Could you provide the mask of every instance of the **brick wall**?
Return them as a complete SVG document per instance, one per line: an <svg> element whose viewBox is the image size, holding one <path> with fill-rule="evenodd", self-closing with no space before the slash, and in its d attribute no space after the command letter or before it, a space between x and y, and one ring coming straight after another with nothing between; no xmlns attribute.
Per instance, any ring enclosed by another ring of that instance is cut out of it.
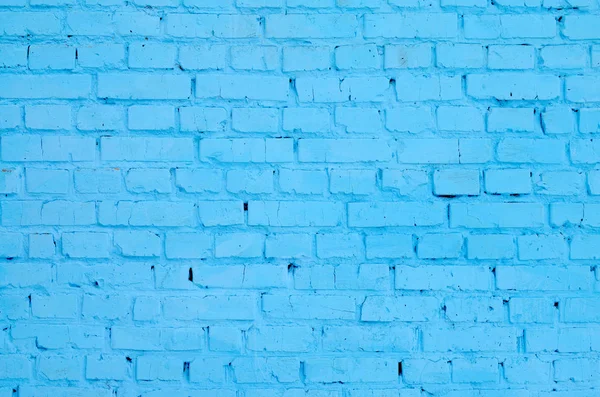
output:
<svg viewBox="0 0 600 397"><path fill-rule="evenodd" d="M600 13L596 0L124 0L0 0L0 397L599 397L600 389L600 141Z"/></svg>

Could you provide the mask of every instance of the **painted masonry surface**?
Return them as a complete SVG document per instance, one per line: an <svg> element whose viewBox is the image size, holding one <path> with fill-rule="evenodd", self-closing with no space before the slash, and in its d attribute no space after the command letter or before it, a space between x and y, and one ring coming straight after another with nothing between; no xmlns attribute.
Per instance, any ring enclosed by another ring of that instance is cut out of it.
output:
<svg viewBox="0 0 600 397"><path fill-rule="evenodd" d="M0 397L600 397L600 8L594 0L0 0Z"/></svg>

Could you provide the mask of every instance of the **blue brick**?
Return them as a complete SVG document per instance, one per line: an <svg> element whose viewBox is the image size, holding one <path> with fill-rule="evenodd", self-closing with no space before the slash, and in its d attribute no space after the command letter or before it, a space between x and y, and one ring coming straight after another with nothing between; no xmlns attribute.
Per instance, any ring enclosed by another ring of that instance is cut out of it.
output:
<svg viewBox="0 0 600 397"><path fill-rule="evenodd" d="M75 232L71 233L62 233L62 251L65 256L75 258L107 258L110 254L110 241L108 233L94 232Z"/></svg>
<svg viewBox="0 0 600 397"><path fill-rule="evenodd" d="M0 210L0 321L0 396L34 397L188 396L193 397L404 397L588 397L597 395L600 310L598 294L600 248L600 139L600 47L599 10L595 0L313 0L125 0L0 0Z"/></svg>

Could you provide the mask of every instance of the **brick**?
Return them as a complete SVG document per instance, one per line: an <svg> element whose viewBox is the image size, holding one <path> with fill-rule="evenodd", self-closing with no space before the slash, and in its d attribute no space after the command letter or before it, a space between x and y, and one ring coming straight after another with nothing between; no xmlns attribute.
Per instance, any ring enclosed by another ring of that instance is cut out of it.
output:
<svg viewBox="0 0 600 397"><path fill-rule="evenodd" d="M191 298L170 297L164 299L163 304L164 318L170 320L210 320L228 319L239 320L251 320L255 318L256 299L252 296L246 295L204 295Z"/></svg>
<svg viewBox="0 0 600 397"><path fill-rule="evenodd" d="M331 50L327 47L291 46L287 46L283 48L283 70L287 72L290 71L326 70L331 68L330 54ZM289 1L287 6L290 6Z"/></svg>
<svg viewBox="0 0 600 397"><path fill-rule="evenodd" d="M18 68L27 66L27 49L25 46L12 44L2 44L0 47L0 65L3 68Z"/></svg>
<svg viewBox="0 0 600 397"><path fill-rule="evenodd" d="M171 190L171 174L169 169L135 168L131 168L125 174L125 183L128 190L134 193L169 193Z"/></svg>
<svg viewBox="0 0 600 397"><path fill-rule="evenodd" d="M189 138L143 137L102 137L100 141L101 151L101 159L107 161L172 161L189 162L194 159L194 149L193 140Z"/></svg>
<svg viewBox="0 0 600 397"><path fill-rule="evenodd" d="M226 184L228 192L237 193L255 194L264 193L269 193L273 192L274 178L274 171L269 169L265 170L231 170L226 173Z"/></svg>
<svg viewBox="0 0 600 397"><path fill-rule="evenodd" d="M160 256L162 249L161 235L148 231L116 231L114 234L114 244L120 251L121 255L128 257L155 257Z"/></svg>
<svg viewBox="0 0 600 397"><path fill-rule="evenodd" d="M439 106L436 113L438 129L442 131L481 131L485 129L484 119L482 111L476 108L463 106Z"/></svg>
<svg viewBox="0 0 600 397"><path fill-rule="evenodd" d="M175 61L177 48L171 44L150 43L144 42L142 43L131 43L128 47L128 66L131 68L145 68L168 69L173 69L175 66Z"/></svg>
<svg viewBox="0 0 600 397"><path fill-rule="evenodd" d="M374 14L365 16L364 35L368 38L421 38L425 39L436 38L452 38L457 36L458 32L457 15L452 13L429 13L425 14L411 13L404 13L400 14Z"/></svg>
<svg viewBox="0 0 600 397"><path fill-rule="evenodd" d="M414 169L383 169L381 181L382 187L386 190L391 190L401 195L415 196L419 196L423 194L428 194L432 191L429 185L429 177L427 171Z"/></svg>
<svg viewBox="0 0 600 397"><path fill-rule="evenodd" d="M0 98L29 99L41 99L45 98L66 99L76 99L89 97L91 90L92 80L90 75L80 74L60 74L38 75L4 74L0 78Z"/></svg>
<svg viewBox="0 0 600 397"><path fill-rule="evenodd" d="M75 54L76 50L73 46L65 45L31 45L29 48L29 69L70 70L74 69L75 65Z"/></svg>
<svg viewBox="0 0 600 397"><path fill-rule="evenodd" d="M472 235L467 238L467 255L468 259L509 259L515 257L515 245L513 236L504 234L489 234L485 235Z"/></svg>
<svg viewBox="0 0 600 397"><path fill-rule="evenodd" d="M479 170L457 169L456 170L449 169L445 170L436 170L433 175L433 191L436 196L450 196L467 195L474 196L479 195L480 191L479 182L480 176Z"/></svg>
<svg viewBox="0 0 600 397"><path fill-rule="evenodd" d="M196 37L203 38L215 37L220 38L248 38L257 37L259 33L259 19L254 15L216 14L168 14L166 24L166 33L170 36L177 37L192 38ZM207 2L198 3L197 0L187 0L187 4L202 6L206 6ZM216 3L222 6L222 3Z"/></svg>
<svg viewBox="0 0 600 397"><path fill-rule="evenodd" d="M166 234L165 247L165 253L167 258L174 259L192 259L205 258L211 255L213 248L213 239L211 235L200 233L190 233L172 232Z"/></svg>
<svg viewBox="0 0 600 397"><path fill-rule="evenodd" d="M436 298L428 297L400 297L378 296L367 296L361 308L361 321L370 322L412 321L430 321L437 318L440 305Z"/></svg>
<svg viewBox="0 0 600 397"><path fill-rule="evenodd" d="M366 255L368 259L383 258L414 258L415 252L413 245L413 237L409 234L382 234L380 235L369 235L365 237L366 249Z"/></svg>
<svg viewBox="0 0 600 397"><path fill-rule="evenodd" d="M191 80L189 76L182 75L162 74L134 74L112 73L100 73L98 76L98 97L102 98L121 99L189 99L191 96Z"/></svg>
<svg viewBox="0 0 600 397"><path fill-rule="evenodd" d="M430 108L426 106L416 107L402 106L404 107L395 107L385 110L386 127L388 130L396 132L420 132L428 130L433 130L435 127L435 121Z"/></svg>
<svg viewBox="0 0 600 397"><path fill-rule="evenodd" d="M71 233L62 233L62 249L65 256L73 258L107 258L110 254L110 241L108 233L92 232L75 232Z"/></svg>
<svg viewBox="0 0 600 397"><path fill-rule="evenodd" d="M319 358L305 361L306 378L308 382L314 382L331 383L340 382L344 383L349 382L358 382L362 383L377 382L389 382L395 377L397 377L397 362L389 359L375 358Z"/></svg>
<svg viewBox="0 0 600 397"><path fill-rule="evenodd" d="M26 182L26 188L29 193L33 193L64 194L68 193L70 182L70 175L68 170L37 169L35 168L26 168L25 172Z"/></svg>
<svg viewBox="0 0 600 397"><path fill-rule="evenodd" d="M498 158L501 162L512 163L529 163L558 164L564 162L565 158L565 146L563 141L546 139L510 138L505 138L500 141L496 149Z"/></svg>
<svg viewBox="0 0 600 397"><path fill-rule="evenodd" d="M570 76L566 78L566 91L565 96L567 101L576 102L596 102L600 101L600 96L598 93L598 88L600 88L600 80L594 76Z"/></svg>
<svg viewBox="0 0 600 397"><path fill-rule="evenodd" d="M82 106L78 111L76 125L79 130L86 131L106 131L119 130L124 128L125 122L124 124L125 117L123 109L119 106L103 105Z"/></svg>
<svg viewBox="0 0 600 397"><path fill-rule="evenodd" d="M455 383L470 383L474 382L479 383L496 382L499 376L498 364L498 360L489 358L463 359L452 359L452 378Z"/></svg>
<svg viewBox="0 0 600 397"><path fill-rule="evenodd" d="M342 143L338 140L328 139L302 139L298 141L298 156L300 162L328 162L339 163L362 162L385 161L391 161L393 154L391 143L385 140L375 139L345 139Z"/></svg>
<svg viewBox="0 0 600 397"><path fill-rule="evenodd" d="M403 69L426 68L430 66L432 62L432 56L433 50L431 44L416 44L412 45L385 45L384 54L384 69Z"/></svg>
<svg viewBox="0 0 600 397"><path fill-rule="evenodd" d="M348 14L315 15L295 14L289 14L287 15L269 15L266 19L266 37L271 38L348 38L355 37L358 25L358 21L354 15Z"/></svg>
<svg viewBox="0 0 600 397"><path fill-rule="evenodd" d="M432 100L442 101L457 100L463 97L460 76L413 74L402 73L397 76L396 81L396 87L397 99L402 102L410 102Z"/></svg>
<svg viewBox="0 0 600 397"><path fill-rule="evenodd" d="M326 132L330 130L330 114L328 109L316 108L285 108L283 111L283 128L285 131L304 132Z"/></svg>
<svg viewBox="0 0 600 397"><path fill-rule="evenodd" d="M48 296L44 296L37 294L31 295L31 304L33 316L39 318L54 318L73 319L78 316L78 312L79 304L77 295L73 294L53 294Z"/></svg>
<svg viewBox="0 0 600 397"><path fill-rule="evenodd" d="M460 154L459 149L459 143L457 139L447 138L433 139L399 139L397 143L398 162L402 163L417 164L422 164L459 163Z"/></svg>
<svg viewBox="0 0 600 397"><path fill-rule="evenodd" d="M316 250L318 258L361 258L364 254L364 244L362 236L358 234L323 234L319 233L316 237Z"/></svg>
<svg viewBox="0 0 600 397"><path fill-rule="evenodd" d="M382 111L374 108L363 108L337 107L335 113L335 123L343 128L349 133L360 132L371 132L380 130L382 125L381 118Z"/></svg>
<svg viewBox="0 0 600 397"><path fill-rule="evenodd" d="M130 130L154 130L156 131L173 129L175 125L175 115L174 108L170 106L160 106L152 105L148 106L144 105L140 106L132 106L128 108L128 126Z"/></svg>
<svg viewBox="0 0 600 397"><path fill-rule="evenodd" d="M325 320L329 319L350 320L355 318L356 304L354 297L339 295L327 295L313 296L293 295L267 294L262 296L262 307L265 315L272 318L287 319L320 319Z"/></svg>
<svg viewBox="0 0 600 397"><path fill-rule="evenodd" d="M440 43L436 47L437 66L443 68L450 68L454 69L459 68L480 68L484 67L485 61L485 47L478 44L453 44Z"/></svg>
<svg viewBox="0 0 600 397"><path fill-rule="evenodd" d="M231 68L238 70L246 70L269 71L279 69L280 58L279 51L276 46L256 46L235 46L230 49L231 59Z"/></svg>
<svg viewBox="0 0 600 397"><path fill-rule="evenodd" d="M327 173L322 170L317 170L279 169L279 187L281 191L289 193L302 194L323 194L326 189L327 189L328 181Z"/></svg>
<svg viewBox="0 0 600 397"><path fill-rule="evenodd" d="M542 172L535 184L535 189L537 194L547 195L568 196L576 196L585 190L585 176L582 172L560 171L550 171L546 172Z"/></svg>
<svg viewBox="0 0 600 397"><path fill-rule="evenodd" d="M330 192L333 193L358 194L370 194L376 192L376 186L377 176L375 172L367 170L353 170L331 169L329 173L330 175Z"/></svg>
<svg viewBox="0 0 600 397"><path fill-rule="evenodd" d="M217 75L200 75L196 76L196 98L218 98L236 100L242 100L246 99L272 101L283 101L287 100L289 93L289 82L287 78L276 76L242 75L230 75L221 74Z"/></svg>
<svg viewBox="0 0 600 397"><path fill-rule="evenodd" d="M587 47L575 45L559 45L555 46L546 46L541 49L540 53L544 67L559 69L577 69L586 67L588 64L589 52Z"/></svg>
<svg viewBox="0 0 600 397"><path fill-rule="evenodd" d="M121 190L121 173L119 169L109 168L87 168L85 169L77 169L73 171L74 181L74 187L77 192L89 194L90 193L119 193Z"/></svg>
<svg viewBox="0 0 600 397"><path fill-rule="evenodd" d="M377 46L373 44L367 44L365 45L353 45L337 46L334 51L335 55L335 60L337 69L342 70L348 69L351 70L361 70L376 69L380 68L380 55L379 57Z"/></svg>
<svg viewBox="0 0 600 397"><path fill-rule="evenodd" d="M516 338L520 335L517 329L504 327L496 327L492 325L486 326L466 327L446 329L442 328L432 328L425 331L423 335L423 344L425 352L516 352L518 343Z"/></svg>
<svg viewBox="0 0 600 397"><path fill-rule="evenodd" d="M447 218L446 213L447 207L441 203L409 203L387 202L375 202L371 203L348 203L348 224L352 227L371 227L394 226L430 226L441 225L445 223Z"/></svg>
<svg viewBox="0 0 600 397"><path fill-rule="evenodd" d="M456 204L450 204L450 227L484 228L531 228L540 227L544 225L544 205L533 203L482 203L474 204L458 203Z"/></svg>
<svg viewBox="0 0 600 397"><path fill-rule="evenodd" d="M565 18L562 33L568 38L572 40L576 40L597 39L600 35L597 24L598 20L598 16L594 15L573 15Z"/></svg>
<svg viewBox="0 0 600 397"><path fill-rule="evenodd" d="M229 49L226 45L198 45L196 46L183 46L179 48L179 59L178 57L179 66L185 70L221 70L226 69Z"/></svg>
<svg viewBox="0 0 600 397"><path fill-rule="evenodd" d="M500 266L496 268L497 288L503 290L511 290L566 291L570 291L585 290L589 289L590 280L589 269L573 266L568 267L564 266L537 266L533 267L527 266Z"/></svg>
<svg viewBox="0 0 600 397"><path fill-rule="evenodd" d="M416 346L416 339L413 329L407 327L397 326L390 328L372 325L355 327L353 326L326 326L323 331L323 346L325 351L340 352L355 352L360 351L373 352L389 350L396 351L410 351Z"/></svg>
<svg viewBox="0 0 600 397"><path fill-rule="evenodd" d="M514 132L534 132L536 128L536 109L518 108L491 108L488 114L487 125L488 132L497 132L501 133Z"/></svg>
<svg viewBox="0 0 600 397"><path fill-rule="evenodd" d="M530 194L532 191L531 171L527 169L518 169L490 169L484 171L485 189L486 193L491 194Z"/></svg>
<svg viewBox="0 0 600 397"><path fill-rule="evenodd" d="M464 322L499 323L504 320L504 315L503 302L501 298L484 298L478 297L476 298L450 298L445 300L446 311L446 317L453 322ZM478 381L474 379L473 381Z"/></svg>
<svg viewBox="0 0 600 397"><path fill-rule="evenodd" d="M103 201L98 203L98 220L101 225L118 225L141 226L192 226L196 224L195 208L193 203L189 202L167 202L145 201Z"/></svg>
<svg viewBox="0 0 600 397"><path fill-rule="evenodd" d="M125 47L123 44L111 43L96 43L92 44L88 44L77 46L77 62L81 67L88 68L93 68L114 67L118 68L124 66L125 56Z"/></svg>
<svg viewBox="0 0 600 397"><path fill-rule="evenodd" d="M223 131L227 125L228 113L225 109L221 108L191 107L182 107L178 109L180 120L180 130L188 132L205 132L203 131L214 132Z"/></svg>
<svg viewBox="0 0 600 397"><path fill-rule="evenodd" d="M344 102L350 101L355 102L383 102L390 88L390 80L386 77L379 76L353 77L342 78L334 77L303 77L296 78L295 86L299 102L329 103Z"/></svg>
<svg viewBox="0 0 600 397"><path fill-rule="evenodd" d="M493 45L488 47L488 67L491 69L505 70L510 69L521 69L519 70L533 69L535 65L535 47L528 45Z"/></svg>
<svg viewBox="0 0 600 397"><path fill-rule="evenodd" d="M304 234L278 234L280 233L267 236L265 248L265 256L268 258L295 258L310 257L312 253L313 240L312 236Z"/></svg>
<svg viewBox="0 0 600 397"><path fill-rule="evenodd" d="M419 258L424 259L458 258L461 254L463 242L462 235L456 233L454 234L426 234L419 237L417 247L417 254Z"/></svg>
<svg viewBox="0 0 600 397"><path fill-rule="evenodd" d="M232 128L237 131L244 132L277 132L279 127L279 110L272 108L234 108L232 111Z"/></svg>
<svg viewBox="0 0 600 397"><path fill-rule="evenodd" d="M477 99L518 100L551 100L559 97L560 93L560 79L555 75L508 72L503 73L481 74L471 74L467 75L467 95Z"/></svg>

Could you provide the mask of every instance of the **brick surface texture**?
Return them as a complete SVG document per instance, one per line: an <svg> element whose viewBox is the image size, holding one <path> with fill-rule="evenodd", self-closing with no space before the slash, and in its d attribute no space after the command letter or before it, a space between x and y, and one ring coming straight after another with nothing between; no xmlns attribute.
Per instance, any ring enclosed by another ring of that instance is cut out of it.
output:
<svg viewBox="0 0 600 397"><path fill-rule="evenodd" d="M0 397L600 397L600 4L593 0L0 0Z"/></svg>

